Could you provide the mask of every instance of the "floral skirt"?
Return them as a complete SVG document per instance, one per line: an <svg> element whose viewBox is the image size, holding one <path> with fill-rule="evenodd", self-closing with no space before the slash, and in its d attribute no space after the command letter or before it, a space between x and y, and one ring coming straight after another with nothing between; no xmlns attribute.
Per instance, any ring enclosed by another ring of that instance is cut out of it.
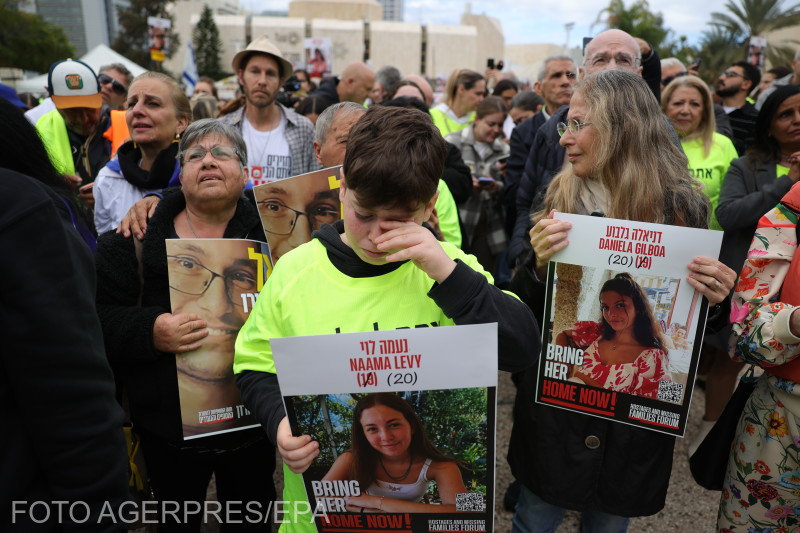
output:
<svg viewBox="0 0 800 533"><path fill-rule="evenodd" d="M733 444L721 496L718 518L718 532L755 532L774 533L796 531L800 525L800 418L796 418L771 392L765 375L759 382L744 408Z"/></svg>

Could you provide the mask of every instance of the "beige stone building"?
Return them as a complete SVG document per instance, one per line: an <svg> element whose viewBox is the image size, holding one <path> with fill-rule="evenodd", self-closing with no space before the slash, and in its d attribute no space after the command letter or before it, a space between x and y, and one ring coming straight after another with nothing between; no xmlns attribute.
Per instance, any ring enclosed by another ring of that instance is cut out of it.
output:
<svg viewBox="0 0 800 533"><path fill-rule="evenodd" d="M375 0L294 0L289 3L289 17L276 17L214 14L223 46L222 59L223 66L228 68L234 55L255 37L265 35L275 42L289 60L302 67L304 61L303 39L328 36L332 41L332 70L337 75L348 63L366 59L375 69L391 64L406 74L419 73L432 77L446 76L456 68L470 68L483 73L488 58L504 59L505 42L499 20L488 16L465 13L461 25L426 25L382 20L382 6ZM202 0L184 0L173 4L175 30L180 36L182 43L191 42L191 31L197 23L203 6ZM186 50L183 45L165 64L166 69L176 74L182 72Z"/></svg>

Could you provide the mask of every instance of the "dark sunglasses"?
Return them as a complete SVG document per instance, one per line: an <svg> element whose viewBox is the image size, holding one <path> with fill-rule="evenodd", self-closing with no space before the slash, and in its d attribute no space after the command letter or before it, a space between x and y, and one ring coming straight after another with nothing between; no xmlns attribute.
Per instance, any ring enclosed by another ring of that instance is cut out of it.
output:
<svg viewBox="0 0 800 533"><path fill-rule="evenodd" d="M121 83L109 76L105 74L100 74L98 77L99 84L104 85L110 83L112 84L112 90L116 93L120 95L124 95L127 93L127 89Z"/></svg>

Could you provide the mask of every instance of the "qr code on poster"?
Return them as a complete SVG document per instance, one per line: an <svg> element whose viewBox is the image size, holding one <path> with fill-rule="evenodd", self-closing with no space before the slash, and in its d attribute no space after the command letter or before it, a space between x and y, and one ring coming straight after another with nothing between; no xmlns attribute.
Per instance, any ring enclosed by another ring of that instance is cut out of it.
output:
<svg viewBox="0 0 800 533"><path fill-rule="evenodd" d="M684 386L683 384L670 381L663 381L659 381L659 388L657 398L660 400L676 403L681 403Z"/></svg>
<svg viewBox="0 0 800 533"><path fill-rule="evenodd" d="M456 493L456 511L477 511L481 512L486 510L485 495L481 493Z"/></svg>

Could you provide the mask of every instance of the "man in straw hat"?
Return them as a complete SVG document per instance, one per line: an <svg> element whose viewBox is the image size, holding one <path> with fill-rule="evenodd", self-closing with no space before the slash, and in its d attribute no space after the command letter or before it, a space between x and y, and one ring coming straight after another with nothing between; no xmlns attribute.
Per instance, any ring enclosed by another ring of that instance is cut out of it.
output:
<svg viewBox="0 0 800 533"><path fill-rule="evenodd" d="M254 185L271 182L318 169L313 150L314 128L309 120L277 102L276 98L285 80L293 71L293 65L282 57L280 50L264 36L255 40L233 57L232 66L236 73L242 94L237 107L223 116L221 120L240 129L247 146L249 175Z"/></svg>

